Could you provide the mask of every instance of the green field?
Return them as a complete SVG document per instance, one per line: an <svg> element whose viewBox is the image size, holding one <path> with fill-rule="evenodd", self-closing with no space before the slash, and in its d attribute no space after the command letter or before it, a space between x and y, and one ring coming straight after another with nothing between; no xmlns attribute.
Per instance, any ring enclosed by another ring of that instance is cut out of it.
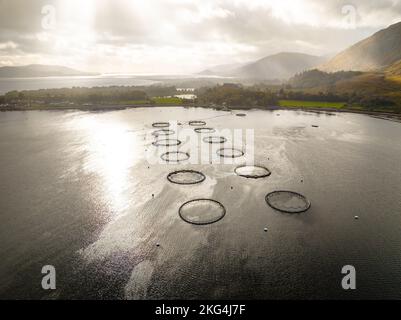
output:
<svg viewBox="0 0 401 320"><path fill-rule="evenodd" d="M152 99L155 104L176 104L181 105L183 101L182 99L175 97L157 97Z"/></svg>
<svg viewBox="0 0 401 320"><path fill-rule="evenodd" d="M290 107L303 108L301 107L308 108L323 108L338 109L342 109L347 104L344 102L334 102L314 101L310 101L290 100L280 100L279 102L279 106L286 107Z"/></svg>

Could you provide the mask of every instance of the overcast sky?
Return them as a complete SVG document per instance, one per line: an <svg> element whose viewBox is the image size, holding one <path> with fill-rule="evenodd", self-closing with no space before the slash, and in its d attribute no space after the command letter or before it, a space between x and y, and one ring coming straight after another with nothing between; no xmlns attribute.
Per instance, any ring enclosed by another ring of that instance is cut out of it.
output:
<svg viewBox="0 0 401 320"><path fill-rule="evenodd" d="M329 0L140 0L0 0L0 65L21 65L35 63L64 65L88 71L124 73L184 74L199 71L206 67L229 63L242 63L283 51L293 51L319 55L333 54L391 24L401 21L401 0L351 0L347 1Z"/></svg>

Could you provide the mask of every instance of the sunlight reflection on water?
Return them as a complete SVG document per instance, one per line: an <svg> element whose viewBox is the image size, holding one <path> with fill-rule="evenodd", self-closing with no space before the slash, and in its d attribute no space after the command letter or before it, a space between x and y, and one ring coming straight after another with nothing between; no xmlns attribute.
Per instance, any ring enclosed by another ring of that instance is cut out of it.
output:
<svg viewBox="0 0 401 320"><path fill-rule="evenodd" d="M84 117L74 120L73 126L80 130L84 131L85 147L86 155L83 167L87 173L95 173L101 176L104 183L104 196L108 199L116 215L122 214L128 205L127 191L132 189L132 181L129 177L130 169L140 160L140 153L137 151L141 144L137 135L131 135L127 133L129 127L124 123L120 121L110 120L104 118L100 119L96 117Z"/></svg>

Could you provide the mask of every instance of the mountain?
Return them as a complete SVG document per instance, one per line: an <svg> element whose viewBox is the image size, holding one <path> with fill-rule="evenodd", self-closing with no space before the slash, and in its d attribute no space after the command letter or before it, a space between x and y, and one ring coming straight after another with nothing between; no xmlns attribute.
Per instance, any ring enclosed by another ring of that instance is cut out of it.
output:
<svg viewBox="0 0 401 320"><path fill-rule="evenodd" d="M339 54L325 64L319 67L320 70L328 72L345 71L380 71L400 60L401 60L401 22L400 22L376 33L370 37L357 43Z"/></svg>
<svg viewBox="0 0 401 320"><path fill-rule="evenodd" d="M199 74L206 75L215 75L246 79L275 80L280 79L280 80L289 78L297 73L313 68L327 60L324 58L300 53L290 52L284 52L269 56L268 56L256 61L242 65L223 65L208 69Z"/></svg>
<svg viewBox="0 0 401 320"><path fill-rule="evenodd" d="M250 78L270 80L273 79L287 79L298 73L315 67L323 62L321 57L314 56L300 53L287 52L283 52L263 58L257 61L233 70L228 74L231 76L241 78Z"/></svg>
<svg viewBox="0 0 401 320"><path fill-rule="evenodd" d="M198 73L200 75L223 75L228 73L237 68L241 67L244 64L240 64L239 63L235 64L229 64L219 65L209 68Z"/></svg>
<svg viewBox="0 0 401 320"><path fill-rule="evenodd" d="M63 76L73 76L96 75L92 73L83 72L73 69L66 67L60 66L46 65L42 65L36 64L38 65L14 66L0 67L0 78L12 78L35 77L40 77Z"/></svg>

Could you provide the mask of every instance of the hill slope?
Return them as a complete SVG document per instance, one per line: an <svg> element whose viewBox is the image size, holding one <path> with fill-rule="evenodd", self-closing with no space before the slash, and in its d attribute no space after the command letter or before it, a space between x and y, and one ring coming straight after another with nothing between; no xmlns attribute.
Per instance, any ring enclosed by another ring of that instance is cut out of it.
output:
<svg viewBox="0 0 401 320"><path fill-rule="evenodd" d="M401 59L401 22L400 22L378 32L368 38L357 43L351 47L335 56L333 59L319 67L320 70L328 72L345 71L375 71L382 70Z"/></svg>
<svg viewBox="0 0 401 320"><path fill-rule="evenodd" d="M9 78L32 77L39 77L62 76L73 76L94 75L94 74L82 72L77 70L66 67L61 66L41 65L26 65L28 66L4 67L0 67L0 78Z"/></svg>
<svg viewBox="0 0 401 320"><path fill-rule="evenodd" d="M385 71L388 76L401 76L401 60L398 61L387 68L386 71Z"/></svg>
<svg viewBox="0 0 401 320"><path fill-rule="evenodd" d="M332 73L328 73L315 69L309 70L296 75L289 80L288 84L295 88L303 88L301 89L309 88L317 88L331 86L335 85L339 81L349 79L359 75L364 74L362 72L344 71Z"/></svg>
<svg viewBox="0 0 401 320"><path fill-rule="evenodd" d="M269 56L231 71L229 75L232 76L242 78L269 79L269 80L276 79L287 79L298 73L315 67L323 62L323 58L306 54L289 52L285 52L270 56Z"/></svg>
<svg viewBox="0 0 401 320"><path fill-rule="evenodd" d="M290 79L288 83L293 91L298 92L302 92L305 94L318 95L324 97L325 94L333 94L343 98L345 101L366 107L372 107L383 110L401 112L401 76L392 75L382 72L365 72L341 71L333 73L327 73L317 70L310 70L297 75Z"/></svg>

